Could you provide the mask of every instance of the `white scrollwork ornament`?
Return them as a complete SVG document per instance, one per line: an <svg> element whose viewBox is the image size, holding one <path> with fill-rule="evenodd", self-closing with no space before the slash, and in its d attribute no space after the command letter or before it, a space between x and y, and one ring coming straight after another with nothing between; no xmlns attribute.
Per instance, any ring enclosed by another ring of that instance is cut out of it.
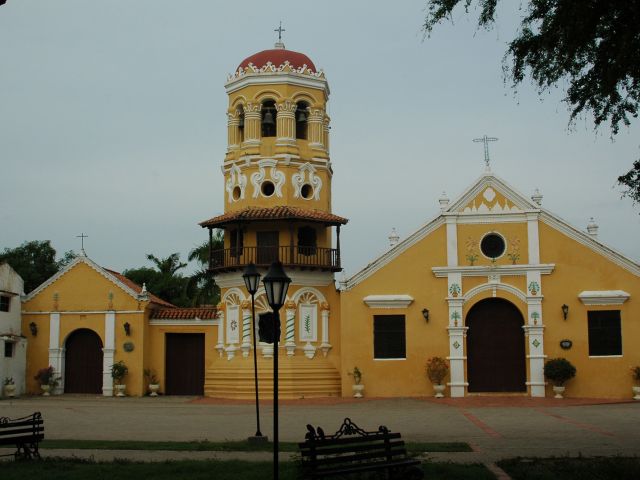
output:
<svg viewBox="0 0 640 480"><path fill-rule="evenodd" d="M282 188L285 182L285 177L284 173L276 169L277 162L276 160L268 159L258 161L259 171L252 174L250 178L254 188L253 194L253 198L257 198L261 191L261 186L264 181L267 180L267 176L265 168L268 167L270 176L269 180L273 182L275 189L274 193L276 197L282 198Z"/></svg>
<svg viewBox="0 0 640 480"><path fill-rule="evenodd" d="M294 189L294 198L298 198L301 197L301 192L302 186L306 183L309 183L313 188L313 194L311 198L319 200L320 196L320 192L323 184L321 178L315 174L316 170L314 166L307 162L304 165L300 166L298 173L292 175L292 182ZM307 182L307 173L309 178Z"/></svg>
<svg viewBox="0 0 640 480"><path fill-rule="evenodd" d="M245 190L247 183L247 179L246 175L242 174L240 168L234 163L231 168L229 173L229 177L226 182L225 189L228 194L228 201L231 202L235 200L241 200L245 198ZM236 186L240 188L240 195L238 199L234 199L233 192Z"/></svg>

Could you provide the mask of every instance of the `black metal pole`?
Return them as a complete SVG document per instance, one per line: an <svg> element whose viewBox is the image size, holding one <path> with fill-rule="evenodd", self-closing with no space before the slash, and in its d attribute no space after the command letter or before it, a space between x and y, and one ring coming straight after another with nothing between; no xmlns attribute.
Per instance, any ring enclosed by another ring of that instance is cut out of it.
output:
<svg viewBox="0 0 640 480"><path fill-rule="evenodd" d="M280 330L280 322L279 309L274 312L275 317L274 320L275 339L274 337L274 381L273 379L274 389L274 436L274 480L278 480L279 476L279 467L278 460L279 442L278 405L278 345Z"/></svg>
<svg viewBox="0 0 640 480"><path fill-rule="evenodd" d="M255 320L255 302L254 304L255 294L253 293L251 294L252 308L252 325L253 339L254 373L255 388L256 408L256 416L257 428L255 436L260 438L262 435L260 428L259 398L258 382L257 363L257 348L256 343Z"/></svg>

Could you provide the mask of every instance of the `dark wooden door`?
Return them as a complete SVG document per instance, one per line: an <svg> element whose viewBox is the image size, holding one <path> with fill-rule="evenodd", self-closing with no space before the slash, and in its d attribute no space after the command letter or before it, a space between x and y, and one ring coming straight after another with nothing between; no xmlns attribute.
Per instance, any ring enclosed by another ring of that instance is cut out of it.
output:
<svg viewBox="0 0 640 480"><path fill-rule="evenodd" d="M64 393L83 393L98 394L102 393L103 367L103 345L99 336L91 330L87 329L78 329L70 334L65 343L65 370Z"/></svg>
<svg viewBox="0 0 640 480"><path fill-rule="evenodd" d="M471 308L467 316L467 358L468 392L526 392L526 384L525 344L523 326L523 317L515 306L506 300L495 298L491 298L479 302Z"/></svg>
<svg viewBox="0 0 640 480"><path fill-rule="evenodd" d="M165 380L165 393L169 395L204 395L204 372L205 368L204 355L204 334L172 334L166 333Z"/></svg>
<svg viewBox="0 0 640 480"><path fill-rule="evenodd" d="M275 231L271 231L267 232L257 232L257 264L270 264L278 260L279 240L279 232Z"/></svg>

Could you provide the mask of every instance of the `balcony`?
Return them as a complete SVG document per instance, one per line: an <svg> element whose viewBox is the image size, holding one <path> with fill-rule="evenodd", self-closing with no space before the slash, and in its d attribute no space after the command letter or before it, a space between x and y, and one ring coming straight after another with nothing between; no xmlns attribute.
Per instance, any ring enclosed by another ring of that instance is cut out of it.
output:
<svg viewBox="0 0 640 480"><path fill-rule="evenodd" d="M314 247L293 246L269 246L233 248L210 251L209 270L216 274L243 268L253 262L256 266L268 268L274 261L281 261L285 267L293 267L304 269L320 270L337 272L341 270L339 249Z"/></svg>

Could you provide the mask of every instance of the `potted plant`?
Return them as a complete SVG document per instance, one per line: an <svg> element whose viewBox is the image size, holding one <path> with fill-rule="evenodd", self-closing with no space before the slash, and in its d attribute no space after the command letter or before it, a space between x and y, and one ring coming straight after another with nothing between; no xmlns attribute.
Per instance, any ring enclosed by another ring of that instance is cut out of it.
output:
<svg viewBox="0 0 640 480"><path fill-rule="evenodd" d="M638 400L640 400L640 366L636 366L631 368L631 370L633 378L636 383L632 388L634 395L633 399Z"/></svg>
<svg viewBox="0 0 640 480"><path fill-rule="evenodd" d="M553 385L553 390L555 393L555 398L563 398L562 392L563 393L565 389L564 384L576 375L576 369L566 358L556 358L547 361L544 366L544 375Z"/></svg>
<svg viewBox="0 0 640 480"><path fill-rule="evenodd" d="M122 383L123 378L128 374L128 368L124 362L125 361L120 360L112 365L111 370L111 375L115 382L116 396L120 397L124 397L125 393L126 385Z"/></svg>
<svg viewBox="0 0 640 480"><path fill-rule="evenodd" d="M443 382L449 371L449 367L445 359L441 357L432 357L428 359L426 366L427 374L430 381L432 382L435 393L435 398L443 398L444 394L443 393L446 387Z"/></svg>
<svg viewBox="0 0 640 480"><path fill-rule="evenodd" d="M150 397L154 397L158 396L158 391L160 387L159 381L154 370L150 369L144 369L144 375L147 380L148 384L148 388L150 392Z"/></svg>
<svg viewBox="0 0 640 480"><path fill-rule="evenodd" d="M356 365L352 372L347 373L354 378L354 383L352 387L354 394L353 396L356 398L363 398L364 385L360 383L362 379L362 373Z"/></svg>
<svg viewBox="0 0 640 480"><path fill-rule="evenodd" d="M16 388L15 383L12 377L5 377L3 384L4 384L4 395L11 398L15 396L15 392Z"/></svg>
<svg viewBox="0 0 640 480"><path fill-rule="evenodd" d="M37 380L43 392L43 396L49 396L51 391L57 386L59 379L55 375L55 371L53 367L49 366L50 367L43 368L39 370L34 377L35 380Z"/></svg>

